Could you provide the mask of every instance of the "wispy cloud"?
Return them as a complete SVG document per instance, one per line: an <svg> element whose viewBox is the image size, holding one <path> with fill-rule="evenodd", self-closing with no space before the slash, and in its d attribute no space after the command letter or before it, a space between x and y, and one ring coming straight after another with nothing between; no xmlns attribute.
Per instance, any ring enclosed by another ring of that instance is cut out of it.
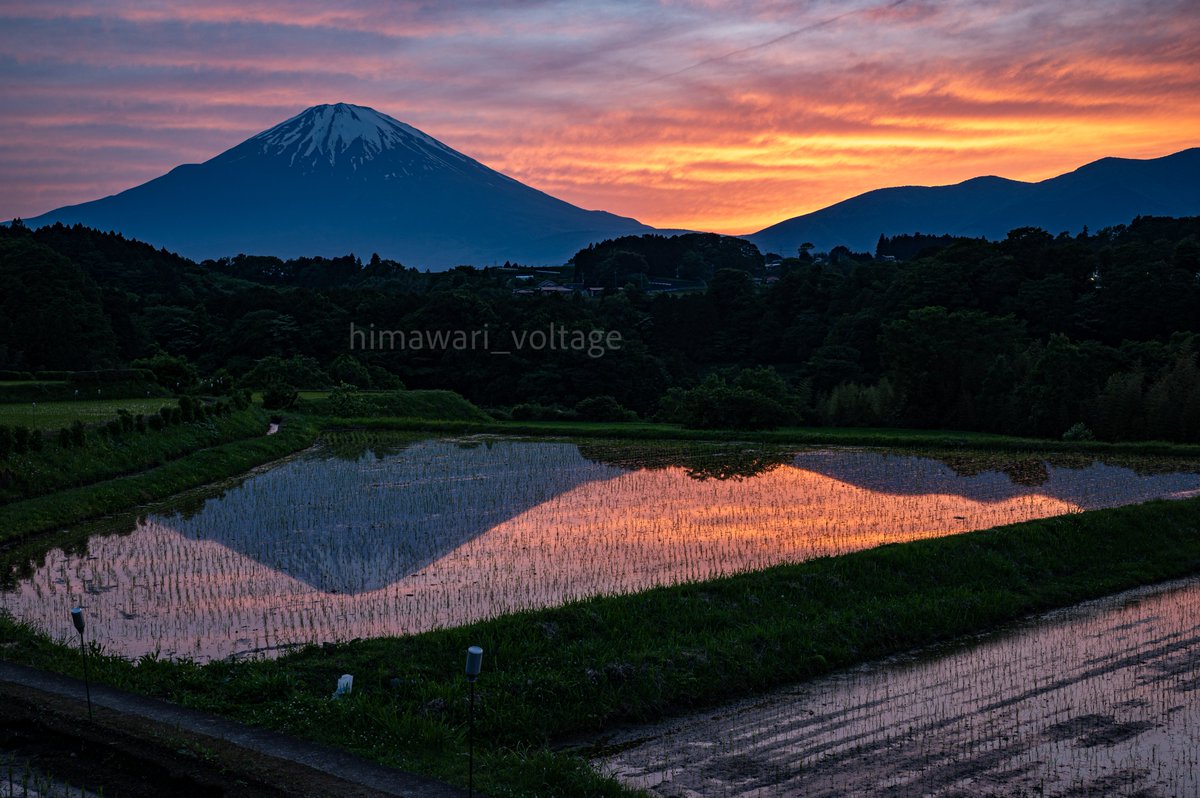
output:
<svg viewBox="0 0 1200 798"><path fill-rule="evenodd" d="M1053 4L1024 0L820 0L753 2L614 0L598 3L510 0L468 3L282 0L245 4L226 2L11 0L0 7L0 217L28 215L121 190L183 163L204 160L313 103L342 100L374 106L525 182L583 206L610 210L658 225L745 232L881 185L950 182L985 173L1037 180L1105 155L1149 157L1196 145L1200 119L1200 11L1192 1L1066 0Z"/></svg>

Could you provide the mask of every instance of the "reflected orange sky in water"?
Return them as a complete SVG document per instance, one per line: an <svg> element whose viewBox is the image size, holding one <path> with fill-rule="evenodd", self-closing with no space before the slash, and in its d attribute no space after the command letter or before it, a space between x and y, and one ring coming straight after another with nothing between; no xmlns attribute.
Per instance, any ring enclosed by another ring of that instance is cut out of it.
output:
<svg viewBox="0 0 1200 798"><path fill-rule="evenodd" d="M423 569L379 590L353 595L323 592L212 541L191 539L160 523L142 522L132 534L92 539L85 558L50 551L42 568L14 592L0 597L7 611L63 638L72 633L67 608L81 602L85 608L89 631L107 651L134 657L160 650L161 655L206 660L254 651L271 654L276 646L418 632L444 625L456 625L515 610L555 605L571 599L706 578L897 542L938 536L1077 511L1079 506L1037 494L984 503L949 494L897 496L864 489L812 472L784 466L747 480L693 480L680 468L636 472L581 485L497 525Z"/></svg>

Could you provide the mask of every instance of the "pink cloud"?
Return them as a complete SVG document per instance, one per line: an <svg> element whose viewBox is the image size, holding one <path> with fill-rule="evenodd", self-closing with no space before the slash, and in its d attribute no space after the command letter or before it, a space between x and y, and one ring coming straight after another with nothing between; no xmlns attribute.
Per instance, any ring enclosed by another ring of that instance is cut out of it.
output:
<svg viewBox="0 0 1200 798"><path fill-rule="evenodd" d="M0 100L7 110L0 122L0 216L29 215L124 189L184 162L202 161L312 104L342 100L374 106L515 177L587 208L602 208L660 225L744 232L881 185L951 182L986 173L1036 180L1106 155L1147 157L1194 146L1200 125L1200 13L1190 3L1068 0L1049 8L1032 0L920 2L662 2L579 4L546 1L461 4L284 2L200 4L13 0L0 9Z"/></svg>

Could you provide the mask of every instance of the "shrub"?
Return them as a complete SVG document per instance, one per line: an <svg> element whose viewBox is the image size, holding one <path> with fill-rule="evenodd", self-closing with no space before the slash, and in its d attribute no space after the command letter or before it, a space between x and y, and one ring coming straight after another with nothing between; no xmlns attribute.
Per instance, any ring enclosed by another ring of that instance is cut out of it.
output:
<svg viewBox="0 0 1200 798"><path fill-rule="evenodd" d="M612 395L600 395L585 398L579 401L574 408L579 418L589 421L602 422L619 422L636 420L637 414L625 408Z"/></svg>
<svg viewBox="0 0 1200 798"><path fill-rule="evenodd" d="M719 375L711 375L689 391L673 387L662 400L662 417L690 428L711 429L769 429L794 421L795 415L783 402L765 395L758 390L729 383Z"/></svg>
<svg viewBox="0 0 1200 798"><path fill-rule="evenodd" d="M160 431L165 428L166 424L162 416L157 414L152 414L147 420L147 425L151 430Z"/></svg>
<svg viewBox="0 0 1200 798"><path fill-rule="evenodd" d="M149 358L145 358L133 361L132 365L151 374L154 382L170 390L182 392L191 389L197 382L197 369L184 357L160 353Z"/></svg>
<svg viewBox="0 0 1200 798"><path fill-rule="evenodd" d="M1063 441L1087 441L1094 440L1095 436L1091 430L1081 422L1077 422L1062 434Z"/></svg>
<svg viewBox="0 0 1200 798"><path fill-rule="evenodd" d="M557 405L544 405L536 403L524 403L512 407L511 416L514 421L547 421L572 420L577 417L573 410L567 410Z"/></svg>
<svg viewBox="0 0 1200 798"><path fill-rule="evenodd" d="M373 365L367 365L368 370L372 387L376 389L385 390L403 390L406 386L400 378L383 368Z"/></svg>
<svg viewBox="0 0 1200 798"><path fill-rule="evenodd" d="M837 386L819 403L818 412L822 423L834 426L868 426L877 427L887 425L894 417L898 401L890 380L883 378L876 385L866 386L855 383L843 383Z"/></svg>
<svg viewBox="0 0 1200 798"><path fill-rule="evenodd" d="M331 413L338 416L350 417L367 415L369 411L363 396L359 396L358 389L355 385L344 383L333 389L327 400L327 405Z"/></svg>
<svg viewBox="0 0 1200 798"><path fill-rule="evenodd" d="M343 353L336 358L330 365L328 369L329 376L338 383L351 385L363 389L371 387L371 378L370 373L364 365L351 355Z"/></svg>
<svg viewBox="0 0 1200 798"><path fill-rule="evenodd" d="M84 447L86 443L86 430L84 425L81 420L77 420L72 423L70 429L71 439L74 446L78 448Z"/></svg>
<svg viewBox="0 0 1200 798"><path fill-rule="evenodd" d="M58 430L57 439L58 446L63 449L68 449L73 448L73 441L71 435L71 430L67 427L63 427Z"/></svg>
<svg viewBox="0 0 1200 798"><path fill-rule="evenodd" d="M18 454L25 453L29 448L30 435L29 430L22 426L15 426L11 428L12 441L11 452Z"/></svg>
<svg viewBox="0 0 1200 798"><path fill-rule="evenodd" d="M264 408L274 410L294 407L299 397L296 389L289 384L281 382L275 382L264 390L262 403Z"/></svg>
<svg viewBox="0 0 1200 798"><path fill-rule="evenodd" d="M329 376L321 369L319 364L314 358L298 355L285 360L277 356L269 356L258 361L252 369L243 376L240 382L241 386L247 388L260 388L265 391L276 385L301 386L308 388L323 388L331 383Z"/></svg>
<svg viewBox="0 0 1200 798"><path fill-rule="evenodd" d="M207 388L210 394L216 396L227 396L232 393L234 381L228 370L221 368L216 371L204 384Z"/></svg>
<svg viewBox="0 0 1200 798"><path fill-rule="evenodd" d="M196 419L195 411L196 407L196 402L191 396L180 396L179 403L179 407L182 419L184 423L190 423Z"/></svg>

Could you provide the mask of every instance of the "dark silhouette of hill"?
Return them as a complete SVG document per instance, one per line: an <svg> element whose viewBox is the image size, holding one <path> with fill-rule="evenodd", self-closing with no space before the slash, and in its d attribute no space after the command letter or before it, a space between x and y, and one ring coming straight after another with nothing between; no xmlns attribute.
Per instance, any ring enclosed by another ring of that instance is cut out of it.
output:
<svg viewBox="0 0 1200 798"><path fill-rule="evenodd" d="M1062 231L1076 233L1086 225L1093 230L1129 222L1138 215L1185 216L1200 214L1200 147L1147 161L1106 157L1071 172L1033 184L993 176L977 177L954 185L929 187L911 186L877 189L805 215L790 218L745 237L765 251L793 255L802 243L812 243L818 251L843 245L855 251L873 251L880 236L919 232L1002 239L1012 228L1037 227L1055 234Z"/></svg>

